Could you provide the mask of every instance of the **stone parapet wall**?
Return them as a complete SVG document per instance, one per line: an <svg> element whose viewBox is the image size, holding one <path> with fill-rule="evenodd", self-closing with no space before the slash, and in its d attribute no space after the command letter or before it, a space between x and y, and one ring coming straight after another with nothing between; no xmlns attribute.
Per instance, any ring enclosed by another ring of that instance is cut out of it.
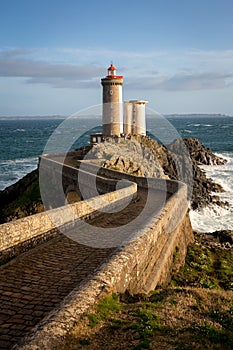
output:
<svg viewBox="0 0 233 350"><path fill-rule="evenodd" d="M111 209L112 207L116 207L129 196L136 195L137 189L137 185L128 181L125 181L120 189L116 191L107 193L94 198L68 205L30 216L14 221L0 225L0 261L2 262L25 251L38 243L54 237L57 232L57 227L65 225L71 224L78 219L89 217L93 218L99 214L99 210L106 208Z"/></svg>
<svg viewBox="0 0 233 350"><path fill-rule="evenodd" d="M63 340L65 335L70 332L76 323L82 318L83 314L90 312L95 304L103 297L112 292L124 293L127 289L130 293L149 292L157 286L168 283L172 270L177 268L184 263L188 244L193 240L192 228L187 210L186 186L181 184L176 192L169 199L161 212L150 220L140 232L136 232L136 239L117 250L109 259L105 264L103 264L95 274L87 279L83 284L75 289L64 299L63 303L38 325L33 334L29 337L25 339L25 345L20 346L20 350L24 350L55 349ZM179 216L179 220L174 224L174 217Z"/></svg>
<svg viewBox="0 0 233 350"><path fill-rule="evenodd" d="M77 161L78 166L81 166L84 171L94 174L98 174L100 176L104 179L111 179L120 180L125 179L134 182L139 186L145 188L151 188L161 190L161 187L164 191L166 189L167 193L172 195L177 191L179 187L183 185L182 182L174 180L159 178L147 178L139 176L135 176L118 171L106 168L104 168L99 165L94 164L93 162L83 160L81 161ZM101 159L100 162L101 164Z"/></svg>
<svg viewBox="0 0 233 350"><path fill-rule="evenodd" d="M81 172L86 175L81 177L86 181L80 185L86 185L86 197L93 197L91 188L88 196L88 183L92 182L93 178L96 178L97 191L103 195L88 199L68 206L64 205L56 209L49 210L48 214L45 212L26 217L15 221L0 225L0 261L3 262L29 249L37 244L54 237L57 233L57 227L65 224L74 222L75 219L92 215L92 217L98 214L98 209L103 209L103 205L111 205L116 207L116 202L121 201L132 194L136 195L137 186L156 189L166 188L167 193L171 194L175 193L181 184L176 181L152 178L147 179L143 177L139 177L121 173L113 170L102 168L89 162L81 162L79 160L77 165L81 166ZM63 179L64 191L72 187L77 189L78 185L78 169L68 165L61 164L58 159L64 156L58 154L54 159L43 157L43 169L47 168L56 182L62 172ZM119 181L122 188L115 190Z"/></svg>
<svg viewBox="0 0 233 350"><path fill-rule="evenodd" d="M164 179L138 177L99 167L98 165L86 161L78 163L79 169L67 165L59 164L59 160L46 159L44 165L50 169L52 174L62 174L67 186L77 183L78 172L82 171L84 181L83 185L91 179L95 178L100 193L117 188L117 184L121 185L119 189L86 200L38 214L9 223L0 226L0 248L3 254L7 252L15 251L15 247L29 245L37 239L45 239L56 234L56 227L70 226L80 218L97 216L102 209L116 209L129 197L136 196L138 187L147 188L149 196L151 191L157 194L156 190L164 192L166 200L157 212L145 219L142 226L134 228L134 237L131 241L116 249L115 253L109 256L108 260L98 268L93 275L88 277L83 283L75 288L64 300L61 304L43 319L20 347L21 350L55 349L63 341L64 337L82 317L84 313L89 312L97 302L107 294L112 292L123 293L127 290L131 293L149 292L159 285L167 284L171 277L172 271L179 268L184 262L188 245L193 239L192 229L188 213L187 190L186 185L180 182ZM122 230L126 229L125 225Z"/></svg>

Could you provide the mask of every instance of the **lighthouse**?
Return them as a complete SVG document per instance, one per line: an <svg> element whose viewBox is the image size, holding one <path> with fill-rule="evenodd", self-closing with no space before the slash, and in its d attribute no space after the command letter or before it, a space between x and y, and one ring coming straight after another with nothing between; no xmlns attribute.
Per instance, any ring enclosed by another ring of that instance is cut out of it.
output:
<svg viewBox="0 0 233 350"><path fill-rule="evenodd" d="M144 100L131 100L123 104L122 97L123 76L117 75L117 69L112 63L108 69L108 75L101 79L101 83L103 87L102 123L102 134L90 134L90 141L91 145L102 142L107 138L123 137L125 138L129 135L146 135L146 112L145 108L148 101Z"/></svg>
<svg viewBox="0 0 233 350"><path fill-rule="evenodd" d="M132 100L128 102L124 102L124 134L142 135L146 135L146 116L145 107L148 102L149 101L141 100Z"/></svg>
<svg viewBox="0 0 233 350"><path fill-rule="evenodd" d="M101 83L103 87L103 106L102 117L103 133L103 137L119 136L123 131L123 116L122 93L123 77L116 74L117 69L112 63L108 69L108 75L104 78L101 79Z"/></svg>

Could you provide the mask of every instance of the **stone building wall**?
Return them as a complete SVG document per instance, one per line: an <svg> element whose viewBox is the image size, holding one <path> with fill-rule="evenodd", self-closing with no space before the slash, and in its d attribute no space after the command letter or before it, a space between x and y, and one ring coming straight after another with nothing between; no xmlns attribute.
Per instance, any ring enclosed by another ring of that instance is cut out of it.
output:
<svg viewBox="0 0 233 350"><path fill-rule="evenodd" d="M123 132L123 113L122 94L122 90L123 78L112 78L114 79L106 78L102 78L101 82L103 86L103 117L102 121L103 129L103 136L113 136L115 135L120 136L120 133Z"/></svg>

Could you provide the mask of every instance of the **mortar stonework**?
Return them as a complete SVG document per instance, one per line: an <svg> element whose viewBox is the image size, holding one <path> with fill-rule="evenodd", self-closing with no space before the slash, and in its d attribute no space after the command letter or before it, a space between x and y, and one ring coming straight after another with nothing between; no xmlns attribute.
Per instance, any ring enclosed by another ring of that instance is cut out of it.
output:
<svg viewBox="0 0 233 350"><path fill-rule="evenodd" d="M171 271L173 267L173 262L174 252L179 251L179 256L176 262L176 269L184 263L186 253L188 244L193 240L192 229L187 208L187 190L185 185L172 181L170 185L174 192L165 205L162 211L145 224L144 228L139 232L134 232L137 238L133 241L120 248L91 276L80 286L73 290L64 300L62 304L50 314L40 323L32 334L25 339L25 343L18 349L25 350L54 349L62 342L65 335L70 332L76 323L80 320L84 313L88 313L99 300L108 294L114 292L123 293L127 290L131 293L148 292L152 290L158 285L167 284L171 276ZM174 224L174 218L177 213L181 216L179 222ZM171 225L170 220L174 228L171 232ZM176 202L182 204L177 207Z"/></svg>
<svg viewBox="0 0 233 350"><path fill-rule="evenodd" d="M89 312L98 301L106 295L113 292L122 293L128 290L131 294L151 291L158 285L166 285L171 277L172 269L178 269L184 262L188 244L193 240L193 235L188 212L187 193L186 185L176 181L161 179L146 179L119 173L108 169L99 169L99 186L103 185L104 190L110 189L113 181L125 179L127 185L119 190L67 206L51 210L54 215L60 219L60 225L72 223L75 216L95 215L92 206L101 208L102 202L99 197L104 197L109 205L114 207L128 196L137 193L137 186L159 190L165 184L169 197L163 208L152 217L146 221L142 228L135 229L135 239L118 248L96 271L70 293L57 308L47 315L25 339L23 345L14 348L25 350L54 349L63 341L64 337L82 317L84 313ZM47 213L41 213L14 222L1 225L0 235L1 239L1 249L6 250L18 244L45 234L54 234L55 227ZM65 166L65 173L67 186L77 178L78 169ZM45 165L58 172L62 170L62 166L50 159L46 159ZM94 164L86 163L85 173L89 171L89 176L95 176L96 170ZM179 250L179 255L174 264L174 254ZM107 185L105 175L113 179ZM68 207L73 209L73 214Z"/></svg>
<svg viewBox="0 0 233 350"><path fill-rule="evenodd" d="M103 117L102 115L103 121L102 120L103 128L103 136L120 136L120 133L124 130L121 130L121 125L123 124L122 105L122 92L123 78L104 78L100 80L103 87Z"/></svg>
<svg viewBox="0 0 233 350"><path fill-rule="evenodd" d="M78 288L72 291L65 299L62 305L54 311L38 325L33 334L25 339L25 344L16 349L25 350L55 349L63 340L65 335L70 332L76 323L80 321L84 314L91 312L94 305L107 295L116 292L122 293L127 290L132 293L147 292L153 289L156 285L167 283L169 278L172 265L174 251L177 246L183 251L180 263L184 261L186 251L188 243L192 241L192 230L188 214L186 214L179 226L176 230L171 244L169 244L169 237L157 260L150 265L151 255L148 255L148 246L152 245L156 246L156 242L154 238L156 234L156 226L163 226L163 221L167 219L163 215L159 218L158 223L153 229L146 227L144 234L135 241L120 250L108 261L91 277L87 280ZM145 266L150 270L149 278L146 282L144 278ZM165 247L169 248L166 254Z"/></svg>
<svg viewBox="0 0 233 350"><path fill-rule="evenodd" d="M79 218L85 218L88 216L92 218L99 215L98 209L103 209L103 201L107 207L112 205L116 206L118 202L122 201L129 196L135 194L137 190L137 184L127 182L125 187L113 192L110 192L94 198L68 205L55 209L30 216L14 221L3 224L0 227L0 262L3 262L29 249L35 245L49 239L53 238L57 232L57 227L67 224L72 223Z"/></svg>

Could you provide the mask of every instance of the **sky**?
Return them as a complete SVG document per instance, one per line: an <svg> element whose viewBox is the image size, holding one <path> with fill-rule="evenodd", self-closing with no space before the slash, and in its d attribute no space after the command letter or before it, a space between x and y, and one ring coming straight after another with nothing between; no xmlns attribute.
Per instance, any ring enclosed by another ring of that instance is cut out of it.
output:
<svg viewBox="0 0 233 350"><path fill-rule="evenodd" d="M112 61L118 70L118 74L124 76L123 94L124 100L137 99L148 99L150 108L162 114L181 113L219 113L233 115L233 0L119 0L115 1L97 0L0 0L0 116L51 115L72 115L80 110L102 103L102 91L100 79L106 75L108 67Z"/></svg>

